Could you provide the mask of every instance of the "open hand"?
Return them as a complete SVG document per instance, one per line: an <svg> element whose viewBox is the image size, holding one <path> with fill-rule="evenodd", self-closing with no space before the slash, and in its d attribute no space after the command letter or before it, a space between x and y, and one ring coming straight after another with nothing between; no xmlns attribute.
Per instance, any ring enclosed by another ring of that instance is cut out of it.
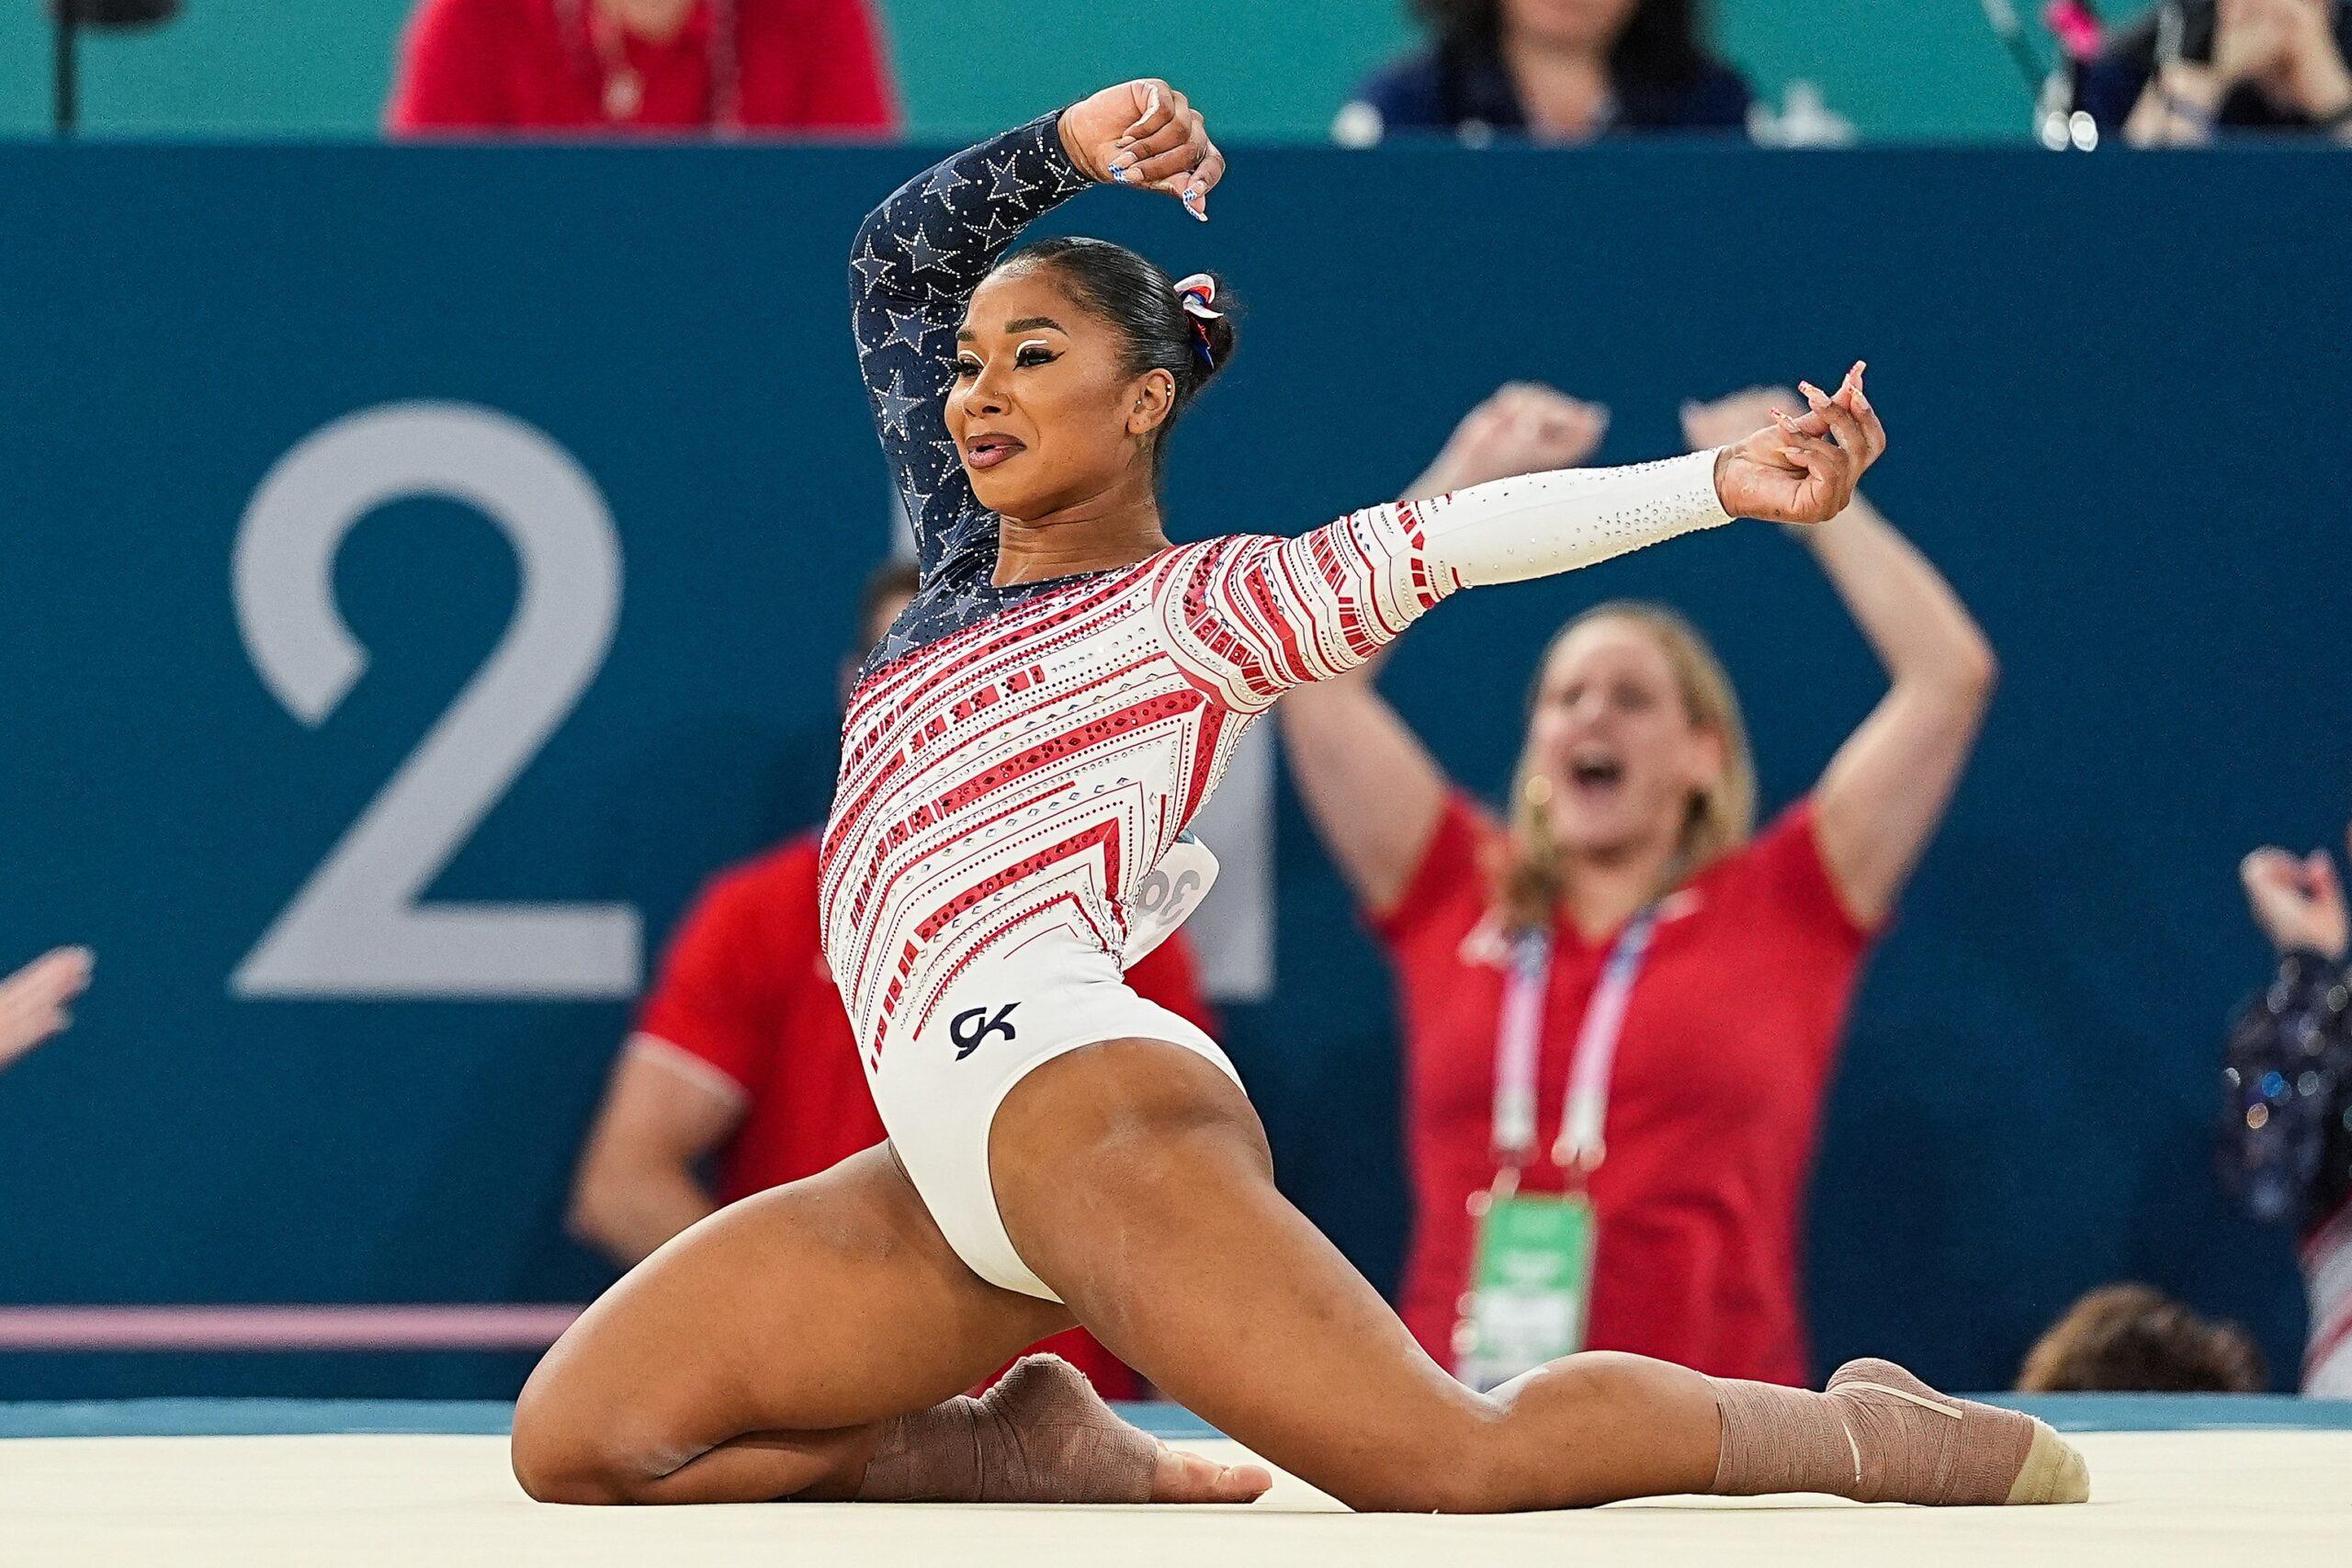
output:
<svg viewBox="0 0 2352 1568"><path fill-rule="evenodd" d="M2272 78L2287 61L2292 21L2289 7L2292 0L2219 0L2216 9L2216 31L2211 54L2211 72L2225 90L2240 82Z"/></svg>
<svg viewBox="0 0 2352 1568"><path fill-rule="evenodd" d="M1058 126L1064 145L1076 165L1096 180L1162 190L1179 197L1195 217L1206 221L1205 198L1225 173L1225 158L1209 139L1202 114L1192 108L1187 98L1163 80L1145 77L1105 88L1063 112Z"/></svg>
<svg viewBox="0 0 2352 1568"><path fill-rule="evenodd" d="M1590 457L1607 431L1610 414L1606 406L1576 399L1541 383L1513 382L1506 384L1464 416L1419 488L1424 493L1437 493L1521 475L1577 467Z"/></svg>
<svg viewBox="0 0 2352 1568"><path fill-rule="evenodd" d="M1717 496L1730 514L1784 523L1818 524L1838 516L1850 502L1860 475L1884 452L1885 431L1863 392L1864 364L1857 361L1833 398L1803 382L1799 384L1811 408L1802 418L1774 409L1770 424L1718 451L1714 470Z"/></svg>
<svg viewBox="0 0 2352 1568"><path fill-rule="evenodd" d="M2241 876L2254 918L2277 950L2314 949L2333 959L2342 959L2351 938L2344 893L2332 862L2323 850L2300 859L2276 847L2264 847L2246 856L2240 867Z"/></svg>
<svg viewBox="0 0 2352 1568"><path fill-rule="evenodd" d="M71 1021L66 1007L88 986L94 956L84 948L62 948L44 954L0 984L0 1068L65 1028Z"/></svg>
<svg viewBox="0 0 2352 1568"><path fill-rule="evenodd" d="M2314 120L2329 120L2352 106L2352 71L2335 39L2334 6L2325 0L2273 0L2278 7L2278 24L2282 40L2275 71L2263 84L2271 94Z"/></svg>

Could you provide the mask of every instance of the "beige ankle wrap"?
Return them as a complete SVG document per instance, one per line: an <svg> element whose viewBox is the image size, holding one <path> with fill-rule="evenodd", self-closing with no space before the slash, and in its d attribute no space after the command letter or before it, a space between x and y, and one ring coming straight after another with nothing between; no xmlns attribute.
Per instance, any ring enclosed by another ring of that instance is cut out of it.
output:
<svg viewBox="0 0 2352 1568"><path fill-rule="evenodd" d="M1797 1492L1826 1493L1866 1502L1894 1501L1936 1505L2078 1502L2087 1497L2087 1474L2079 1455L2043 1423L2018 1413L1940 1394L1893 1362L1858 1359L1839 1369L1822 1393L1742 1381L1711 1379L1722 1416L1723 1438L1713 1493L1731 1496Z"/></svg>
<svg viewBox="0 0 2352 1568"><path fill-rule="evenodd" d="M855 1495L859 1500L905 1502L1073 1503L1139 1503L1148 1501L1161 1444L1116 1417L1078 1371L1055 1355L1026 1356L981 1398L962 1396L888 1423Z"/></svg>

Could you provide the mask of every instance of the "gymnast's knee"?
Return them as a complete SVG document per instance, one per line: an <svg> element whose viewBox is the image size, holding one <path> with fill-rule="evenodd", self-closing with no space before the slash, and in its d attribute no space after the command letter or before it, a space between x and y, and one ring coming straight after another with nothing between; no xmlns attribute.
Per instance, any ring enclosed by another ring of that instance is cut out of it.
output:
<svg viewBox="0 0 2352 1568"><path fill-rule="evenodd" d="M544 1438L526 1433L519 1422L509 1450L514 1476L526 1495L538 1502L576 1505L622 1505L650 1501L650 1487L662 1477L645 1451L608 1441Z"/></svg>
<svg viewBox="0 0 2352 1568"><path fill-rule="evenodd" d="M516 1405L510 1442L510 1464L518 1485L536 1502L579 1505L623 1505L645 1500L646 1489L664 1472L657 1442L635 1440L622 1423L584 1421L563 1410L535 1385L527 1385Z"/></svg>

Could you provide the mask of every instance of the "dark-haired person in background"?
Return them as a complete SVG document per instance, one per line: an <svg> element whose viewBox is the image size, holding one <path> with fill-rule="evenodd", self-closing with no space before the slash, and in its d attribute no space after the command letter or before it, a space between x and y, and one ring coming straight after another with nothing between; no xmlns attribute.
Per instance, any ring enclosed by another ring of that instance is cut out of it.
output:
<svg viewBox="0 0 2352 1568"><path fill-rule="evenodd" d="M2301 1383L2304 1394L2352 1398L2352 975L2345 967L2352 927L2338 874L2324 850L2300 858L2273 846L2246 856L2240 871L2254 918L2279 955L2279 966L2269 985L2247 1001L2235 1020L2227 1043L2217 1173L2233 1201L2253 1219L2296 1228L2309 1305L2309 1334Z"/></svg>
<svg viewBox="0 0 2352 1568"><path fill-rule="evenodd" d="M1708 49L1702 17L1702 0L1415 0L1434 38L1430 49L1383 69L1363 84L1334 122L1334 138L1348 145L1368 145L1395 133L1446 131L1476 142L1500 132L1548 142L1581 142L1609 136L1664 131L1744 132L1751 96L1745 80Z"/></svg>
<svg viewBox="0 0 2352 1568"><path fill-rule="evenodd" d="M393 136L494 132L894 132L899 117L877 29L866 0L421 0L405 31L385 122Z"/></svg>
<svg viewBox="0 0 2352 1568"><path fill-rule="evenodd" d="M2018 1393L2262 1393L2269 1386L2267 1364L2257 1346L2241 1325L2205 1318L2185 1304L2141 1283L2104 1285L2086 1293L2042 1336L2027 1356L2016 1388Z"/></svg>
<svg viewBox="0 0 2352 1568"><path fill-rule="evenodd" d="M2112 37L2102 52L2082 69L2077 101L2110 133L2120 130L2135 146L2173 146L2204 144L2219 130L2324 133L2352 142L2352 9L2338 0L2167 0Z"/></svg>

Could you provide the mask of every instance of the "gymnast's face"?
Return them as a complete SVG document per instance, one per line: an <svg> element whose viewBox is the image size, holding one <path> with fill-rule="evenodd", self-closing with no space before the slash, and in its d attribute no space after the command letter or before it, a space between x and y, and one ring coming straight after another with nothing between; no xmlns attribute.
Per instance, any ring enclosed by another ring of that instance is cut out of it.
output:
<svg viewBox="0 0 2352 1568"><path fill-rule="evenodd" d="M1553 649L1541 674L1528 737L1528 757L1550 784L1553 835L1570 857L1606 860L1673 846L1682 831L1693 797L1718 779L1726 761L1721 735L1694 723L1665 646L1643 623L1628 617L1601 615L1577 626Z"/></svg>
<svg viewBox="0 0 2352 1568"><path fill-rule="evenodd" d="M1640 0L1501 0L1504 23L1510 31L1553 47L1604 51L1612 47L1639 6Z"/></svg>
<svg viewBox="0 0 2352 1568"><path fill-rule="evenodd" d="M1129 374L1125 342L1119 330L1092 312L1049 265L1015 265L994 272L976 291L957 337L956 377L945 400L945 421L979 502L1003 516L1023 521L1045 518L1136 482L1149 488L1152 467L1151 437L1173 407L1174 380L1164 369Z"/></svg>

